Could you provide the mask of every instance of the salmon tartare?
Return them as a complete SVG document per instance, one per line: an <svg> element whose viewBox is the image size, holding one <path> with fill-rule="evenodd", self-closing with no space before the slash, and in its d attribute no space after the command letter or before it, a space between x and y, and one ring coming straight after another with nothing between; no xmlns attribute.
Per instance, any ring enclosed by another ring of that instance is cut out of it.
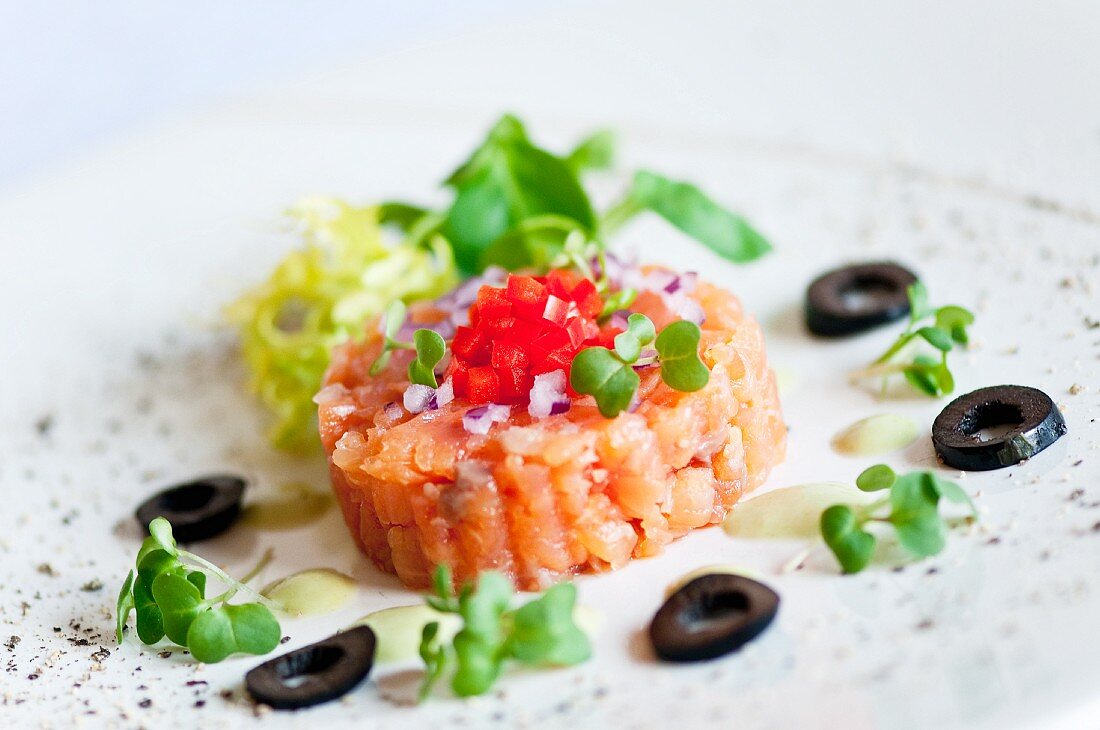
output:
<svg viewBox="0 0 1100 730"><path fill-rule="evenodd" d="M540 589L572 574L616 569L634 557L652 556L690 530L718 523L744 493L760 485L785 454L786 436L774 374L768 367L762 330L734 294L708 283L652 267L628 272L619 279L556 270L542 277L508 275L468 282L443 300L412 307L402 328L418 327L439 332L448 352L427 377L437 386L409 384L420 354L408 345L390 349L391 337L372 327L364 338L337 347L317 398L321 438L328 458L333 489L353 538L379 568L397 575L408 587L427 587L434 565L448 565L459 584L486 570L502 571L522 590ZM697 355L710 374L694 391L669 386L673 355L642 348L618 338L639 322L656 334L685 319L698 324ZM576 371L579 352L590 348L618 369L598 387L629 380L636 385L627 405L608 418L605 389L580 392L591 379ZM610 313L617 296L631 286L630 305Z"/></svg>

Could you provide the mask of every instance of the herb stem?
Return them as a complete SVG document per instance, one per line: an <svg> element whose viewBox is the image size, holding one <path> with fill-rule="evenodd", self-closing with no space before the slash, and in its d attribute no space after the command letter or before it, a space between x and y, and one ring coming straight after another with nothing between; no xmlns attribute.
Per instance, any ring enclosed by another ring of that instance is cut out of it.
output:
<svg viewBox="0 0 1100 730"><path fill-rule="evenodd" d="M623 199L609 208L601 217L599 223L599 229L602 235L611 235L630 219L644 209L643 205L628 193Z"/></svg>
<svg viewBox="0 0 1100 730"><path fill-rule="evenodd" d="M261 572L269 564L273 558L274 553L273 548L268 547L263 554L257 564L239 581L243 584L247 584Z"/></svg>
<svg viewBox="0 0 1100 730"><path fill-rule="evenodd" d="M282 610L282 606L277 602L270 599L254 589L231 577L216 565L195 554L179 549L179 557L190 561L214 574L220 581L231 588L249 595L259 603L270 609L277 610Z"/></svg>

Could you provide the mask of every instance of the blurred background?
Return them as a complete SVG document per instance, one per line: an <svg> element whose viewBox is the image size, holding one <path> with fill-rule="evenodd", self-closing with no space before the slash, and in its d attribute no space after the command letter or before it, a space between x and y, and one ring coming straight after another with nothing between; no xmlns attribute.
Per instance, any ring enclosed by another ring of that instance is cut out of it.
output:
<svg viewBox="0 0 1100 730"><path fill-rule="evenodd" d="M681 120L762 141L811 143L831 152L889 157L1077 203L1098 200L1094 171L1100 168L1100 58L1094 49L1100 28L1100 3L1068 0L1039 3L1010 0L961 3L938 0L792 2L603 0L546 4L525 0L467 0L461 3L256 0L176 3L132 0L27 2L4 0L0 5L0 192L85 154L106 142L180 114L299 78L295 100L375 100L382 105L396 96L386 85L386 61L422 68L424 96L438 109L505 106L541 85L550 108L535 110L547 116ZM353 65L356 59L371 59L356 76L376 89L325 86L325 70ZM655 90L649 99L619 89L636 89L641 78ZM524 73L493 74L503 63ZM404 104L419 95L406 87L400 95Z"/></svg>

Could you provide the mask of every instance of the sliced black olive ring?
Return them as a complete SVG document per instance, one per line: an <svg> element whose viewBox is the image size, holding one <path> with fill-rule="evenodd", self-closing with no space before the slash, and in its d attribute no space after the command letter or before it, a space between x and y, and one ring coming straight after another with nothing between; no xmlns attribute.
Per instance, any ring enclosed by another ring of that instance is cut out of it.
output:
<svg viewBox="0 0 1100 730"><path fill-rule="evenodd" d="M1032 457L1050 446L1068 431L1062 415L1050 397L1038 389L1014 385L1002 385L983 388L961 396L946 406L933 423L932 438L936 452L946 465L965 471L986 471L1012 466ZM998 426L1008 426L1008 431L991 439L981 440L980 431Z"/></svg>
<svg viewBox="0 0 1100 730"><path fill-rule="evenodd" d="M658 658L671 662L690 662L717 658L738 649L764 631L777 615L780 598L771 588L744 576L729 574L708 574L692 580L669 597L656 614L649 628L649 636Z"/></svg>
<svg viewBox="0 0 1100 730"><path fill-rule="evenodd" d="M836 337L856 334L904 318L910 311L907 288L918 280L913 272L890 261L851 265L832 270L815 279L808 288L805 305L806 325L812 333L827 337Z"/></svg>
<svg viewBox="0 0 1100 730"><path fill-rule="evenodd" d="M297 709L312 706L339 698L353 689L369 675L375 655L376 639L374 632L368 626L359 626L263 663L248 672L245 677L246 688L256 701L276 709Z"/></svg>
<svg viewBox="0 0 1100 730"><path fill-rule="evenodd" d="M154 495L141 504L135 512L135 517L147 533L150 521L163 516L171 522L175 538L182 543L196 542L217 536L229 528L239 515L243 493L246 486L245 479L232 475L212 475L168 488Z"/></svg>

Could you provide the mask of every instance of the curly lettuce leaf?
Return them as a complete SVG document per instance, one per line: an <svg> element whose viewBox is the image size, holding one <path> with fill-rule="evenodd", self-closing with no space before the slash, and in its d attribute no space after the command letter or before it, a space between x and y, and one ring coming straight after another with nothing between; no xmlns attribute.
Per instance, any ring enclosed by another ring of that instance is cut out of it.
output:
<svg viewBox="0 0 1100 730"><path fill-rule="evenodd" d="M314 397L329 362L332 348L362 333L367 322L381 313L395 298L408 302L436 297L452 288L459 280L451 247L442 237L433 237L424 245L388 245L383 239L377 206L357 207L335 198L311 197L299 202L287 212L303 233L305 246L288 254L265 281L250 290L228 308L227 315L239 331L242 354L250 372L249 387L275 417L268 436L275 447L304 453L317 447L318 440Z"/></svg>

